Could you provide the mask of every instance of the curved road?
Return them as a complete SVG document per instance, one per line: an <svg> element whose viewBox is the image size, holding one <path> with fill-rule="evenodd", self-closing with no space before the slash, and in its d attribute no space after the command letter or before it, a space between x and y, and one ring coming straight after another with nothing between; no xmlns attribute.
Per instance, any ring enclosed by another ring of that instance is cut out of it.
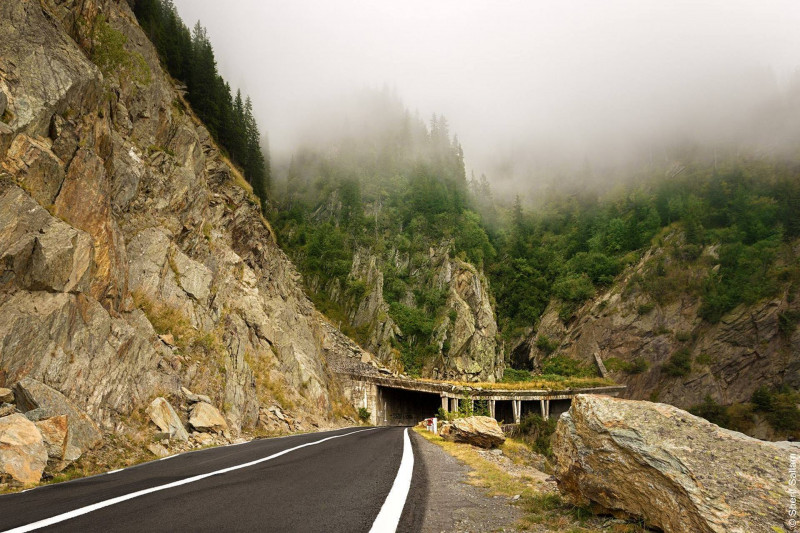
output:
<svg viewBox="0 0 800 533"><path fill-rule="evenodd" d="M253 441L243 444L189 452L114 472L43 487L20 493L0 496L0 531L148 532L201 531L351 532L394 531L416 531L420 530L427 494L425 469L416 450L416 435L407 436L405 428L357 428Z"/></svg>

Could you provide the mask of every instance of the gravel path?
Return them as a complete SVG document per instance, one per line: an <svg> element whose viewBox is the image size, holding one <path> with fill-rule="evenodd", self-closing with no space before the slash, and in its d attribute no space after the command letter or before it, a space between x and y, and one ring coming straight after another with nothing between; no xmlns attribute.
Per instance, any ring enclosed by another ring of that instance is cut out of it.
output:
<svg viewBox="0 0 800 533"><path fill-rule="evenodd" d="M416 459L421 462L421 471L427 478L428 490L424 502L414 502L425 507L421 531L426 533L455 532L482 532L515 531L514 523L522 516L522 512L505 497L490 497L484 489L467 484L469 468L434 444L429 442L415 433L411 432Z"/></svg>

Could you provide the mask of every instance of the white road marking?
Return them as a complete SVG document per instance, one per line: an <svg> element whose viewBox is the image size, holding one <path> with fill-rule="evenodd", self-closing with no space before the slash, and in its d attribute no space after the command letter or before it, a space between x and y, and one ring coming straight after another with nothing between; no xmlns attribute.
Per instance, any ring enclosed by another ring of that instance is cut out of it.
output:
<svg viewBox="0 0 800 533"><path fill-rule="evenodd" d="M166 484L134 492L90 505L22 526L8 530L2 533L23 533L49 526L107 507L141 496L191 483L213 476L223 474L265 462L302 448L322 443L334 439L351 435L365 431L369 431L376 428L369 428L333 436L293 447L260 459L211 472L194 476Z"/></svg>
<svg viewBox="0 0 800 533"><path fill-rule="evenodd" d="M403 452L398 472L392 487L381 509L372 526L370 533L381 533L396 532L411 485L414 462L413 450L409 438L408 429L404 431Z"/></svg>

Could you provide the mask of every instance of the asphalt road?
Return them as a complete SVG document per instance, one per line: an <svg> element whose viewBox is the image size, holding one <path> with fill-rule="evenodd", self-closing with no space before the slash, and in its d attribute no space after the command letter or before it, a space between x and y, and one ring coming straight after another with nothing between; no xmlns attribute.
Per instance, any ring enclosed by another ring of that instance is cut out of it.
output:
<svg viewBox="0 0 800 533"><path fill-rule="evenodd" d="M400 482L399 471L408 470L410 489L395 507L400 520L396 531L419 531L424 512L427 489L426 473L419 453L414 453L413 477L407 468L399 469L404 452L405 428L356 428L255 441L244 444L195 451L105 474L42 487L20 493L0 496L0 531L14 530L53 517L58 522L39 528L35 531L113 532L240 531L365 532L371 529L383 507L391 490L395 504L406 491L391 488ZM413 450L418 447L417 436L410 431ZM392 529L384 524L378 528L384 531Z"/></svg>

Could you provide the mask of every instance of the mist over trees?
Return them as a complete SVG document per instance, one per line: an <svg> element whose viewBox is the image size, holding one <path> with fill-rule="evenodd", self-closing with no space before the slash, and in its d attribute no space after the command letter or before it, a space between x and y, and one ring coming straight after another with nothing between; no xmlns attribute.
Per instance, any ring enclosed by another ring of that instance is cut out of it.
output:
<svg viewBox="0 0 800 533"><path fill-rule="evenodd" d="M198 21L191 32L182 22L171 0L136 0L134 11L141 26L150 39L154 43L164 65L172 77L185 83L187 88L187 96L192 108L204 123L211 134L227 153L233 163L240 167L265 210L271 177L268 151L262 147L260 134L249 95L243 100L240 90L233 95L230 86L218 72L213 49L205 28Z"/></svg>

